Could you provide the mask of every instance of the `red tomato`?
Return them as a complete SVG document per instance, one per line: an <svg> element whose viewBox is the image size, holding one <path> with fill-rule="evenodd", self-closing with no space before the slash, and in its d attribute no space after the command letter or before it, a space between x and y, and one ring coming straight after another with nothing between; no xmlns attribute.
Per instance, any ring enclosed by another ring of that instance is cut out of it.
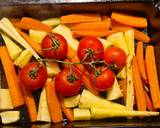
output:
<svg viewBox="0 0 160 128"><path fill-rule="evenodd" d="M79 44L77 53L80 60L82 61L85 56L88 52L92 52L93 60L98 60L103 59L104 52L104 48L102 43L95 37L91 36L86 36L88 37L83 37L85 38L81 39ZM86 62L91 61L91 58L88 56L85 60Z"/></svg>
<svg viewBox="0 0 160 128"><path fill-rule="evenodd" d="M101 72L100 69L98 72L100 73L96 76L94 72L93 71L90 75L90 77L92 84L96 90L97 89L99 91L105 91L109 89L113 85L115 80L115 76L113 72L109 69L105 69L105 70Z"/></svg>
<svg viewBox="0 0 160 128"><path fill-rule="evenodd" d="M80 76L78 72L74 71L73 72L73 76L70 75L70 73L69 69L64 69L56 76L55 81L55 88L57 92L64 96L72 96L78 93L80 90L82 82L80 78Z"/></svg>
<svg viewBox="0 0 160 128"><path fill-rule="evenodd" d="M27 89L32 90L36 90L44 86L48 76L46 68L42 65L39 64L41 63L35 62L30 62L32 63L28 63L25 67L20 70L18 75L21 83L23 83L21 84L27 88Z"/></svg>
<svg viewBox="0 0 160 128"><path fill-rule="evenodd" d="M126 55L124 51L120 48L116 47L110 47L106 49L104 54L104 58L105 62L109 64L113 64L116 65L117 69L121 69L125 66L126 62Z"/></svg>
<svg viewBox="0 0 160 128"><path fill-rule="evenodd" d="M43 53L44 57L51 59L54 59L52 58L59 60L64 59L67 55L68 49L68 45L66 40L62 35L55 33L48 33L50 34L46 35L42 41L41 46Z"/></svg>

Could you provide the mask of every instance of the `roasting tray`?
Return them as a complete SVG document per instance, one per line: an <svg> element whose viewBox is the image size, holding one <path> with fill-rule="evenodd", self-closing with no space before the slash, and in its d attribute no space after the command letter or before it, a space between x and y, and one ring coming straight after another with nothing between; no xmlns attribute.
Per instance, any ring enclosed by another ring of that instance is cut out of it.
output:
<svg viewBox="0 0 160 128"><path fill-rule="evenodd" d="M154 0L156 1L148 0L4 0L6 1L0 0L0 18L5 17L10 17L19 18L25 16L32 17L38 19L45 19L51 17L58 17L65 14L74 13L81 13L85 12L90 13L97 13L110 15L112 11L119 11L147 17L149 24L148 28L144 30L151 38L150 44L154 45L155 49L157 68L158 74L160 79L160 42L160 0ZM53 127L58 128L64 127L68 128L75 127L115 127L113 128L122 127L128 127L132 128L143 127L160 127L160 117L151 117L140 119L139 118L128 120L124 118L116 118L100 120L92 121L83 121L68 123L64 119L64 122L56 124L50 124L42 123L38 122L33 124L29 123L29 118L27 112L26 106L21 106L16 110L21 110L21 120L17 123L5 126L0 125L0 127L11 128L16 128L20 127L24 128L26 127L45 128L49 128ZM0 62L0 83L3 88L7 88L6 79L2 68L2 64ZM35 91L34 95L36 99L37 104L39 99L38 99L40 91ZM2 40L0 37L0 43Z"/></svg>

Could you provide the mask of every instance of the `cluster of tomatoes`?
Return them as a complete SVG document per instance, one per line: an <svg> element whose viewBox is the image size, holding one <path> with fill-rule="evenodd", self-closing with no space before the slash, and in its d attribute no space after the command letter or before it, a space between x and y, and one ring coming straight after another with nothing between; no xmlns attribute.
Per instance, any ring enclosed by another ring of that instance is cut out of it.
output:
<svg viewBox="0 0 160 128"><path fill-rule="evenodd" d="M126 56L125 52L121 49L117 47L112 46L108 48L104 51L104 49L103 45L99 39L95 37L89 36L88 36L81 39L77 50L77 54L80 60L79 64L83 64L90 73L89 77L94 88L98 90L99 91L105 91L109 89L114 83L115 77L115 75L110 66L114 66L117 70L121 70L124 66L126 62ZM64 96L71 96L76 94L79 93L80 89L83 84L80 73L72 68L74 64L75 63L68 63L68 64L70 68L64 68L56 75L55 80L55 85L56 91ZM19 78L21 82L27 89L34 90L38 89L45 85L45 83L48 77L47 72L45 65L41 62L42 63L36 62L29 62L25 67L20 70L19 74ZM68 46L67 42L63 36L55 33L49 33L43 40L41 44L41 47L43 52L44 58L48 59L63 63L65 58L66 58L68 50Z"/></svg>

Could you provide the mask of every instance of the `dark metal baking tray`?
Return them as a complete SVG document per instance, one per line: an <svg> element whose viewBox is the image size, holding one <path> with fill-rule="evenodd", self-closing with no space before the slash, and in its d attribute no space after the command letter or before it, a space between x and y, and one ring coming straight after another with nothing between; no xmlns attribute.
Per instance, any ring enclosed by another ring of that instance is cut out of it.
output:
<svg viewBox="0 0 160 128"><path fill-rule="evenodd" d="M125 12L141 16L147 17L149 24L148 28L144 31L152 38L150 44L155 45L155 49L156 59L158 74L160 77L160 65L159 67L160 61L160 23L160 1L158 0L101 0L8 0L4 1L0 0L0 18L5 17L11 17L18 18L24 16L32 17L38 19L45 19L51 17L58 17L65 14L74 13L80 13L84 12L91 13L97 13L110 15L112 11L116 11ZM24 106L15 109L21 110L21 118L20 122L10 125L6 126L0 125L0 127L14 128L21 127L25 128L26 127L33 127L39 128L43 127L46 128L55 127L59 128L64 127L70 128L71 127L114 127L114 128L121 127L131 128L144 127L160 127L160 117L151 117L140 119L138 118L129 120L124 118L116 118L100 120L92 121L84 121L69 123L66 121L57 124L53 124L39 123L31 124L30 125L26 107ZM0 83L2 82L5 88L7 87L6 84L4 74L2 69L2 65L0 65ZM39 92L34 92L35 96L39 95ZM2 41L0 38L0 42Z"/></svg>

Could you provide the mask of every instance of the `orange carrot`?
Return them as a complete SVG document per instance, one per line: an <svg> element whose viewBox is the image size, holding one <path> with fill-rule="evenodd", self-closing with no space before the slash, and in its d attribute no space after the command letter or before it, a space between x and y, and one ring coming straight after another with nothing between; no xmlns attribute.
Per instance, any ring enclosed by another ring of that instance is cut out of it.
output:
<svg viewBox="0 0 160 128"><path fill-rule="evenodd" d="M63 117L60 103L56 94L54 82L50 81L47 81L45 87L47 99L48 106L51 117L53 123L57 123L62 121L63 119Z"/></svg>
<svg viewBox="0 0 160 128"><path fill-rule="evenodd" d="M154 109L152 102L148 94L145 90L144 88L144 94L146 102L147 109L150 111L153 111Z"/></svg>
<svg viewBox="0 0 160 128"><path fill-rule="evenodd" d="M62 24L71 23L75 23L90 22L100 22L102 20L100 16L100 14L68 14L70 15L65 15L60 17L60 21Z"/></svg>
<svg viewBox="0 0 160 128"><path fill-rule="evenodd" d="M22 17L21 21L20 22L16 22L14 23L13 21L13 25L19 28L27 30L31 29L40 31L51 32L52 30L53 29L49 26L37 20L27 17Z"/></svg>
<svg viewBox="0 0 160 128"><path fill-rule="evenodd" d="M147 83L147 78L145 66L144 56L143 47L143 43L142 42L138 42L136 52L136 56L139 70L140 74L142 79Z"/></svg>
<svg viewBox="0 0 160 128"><path fill-rule="evenodd" d="M15 107L16 107L20 106L24 104L24 101L23 96L20 89L18 79L14 65L12 60L11 59L6 47L5 46L1 46L0 48L1 60L5 73L5 74L9 88L9 91L11 96L12 102L14 106Z"/></svg>
<svg viewBox="0 0 160 128"><path fill-rule="evenodd" d="M68 108L66 108L64 104L64 100L62 96L60 95L59 94L60 105L61 103L62 110L67 118L70 122L74 121L74 118L72 109Z"/></svg>
<svg viewBox="0 0 160 128"><path fill-rule="evenodd" d="M37 113L35 101L33 96L31 92L28 90L22 85L21 84L21 88L25 101L25 103L27 107L30 119L31 122L35 122L37 119Z"/></svg>
<svg viewBox="0 0 160 128"><path fill-rule="evenodd" d="M126 102L127 92L127 81L125 80L121 80L119 81L120 87L121 89L123 94L124 100L124 102Z"/></svg>
<svg viewBox="0 0 160 128"><path fill-rule="evenodd" d="M29 35L23 32L19 29L16 30L19 32L19 33L26 41L39 55L43 56L42 50L40 45L32 40L30 39Z"/></svg>
<svg viewBox="0 0 160 128"><path fill-rule="evenodd" d="M154 108L156 109L160 108L160 96L159 83L157 73L157 69L155 59L154 47L153 46L149 46L149 44L146 49L145 59L146 65L147 76L148 78L150 91L151 97L153 104Z"/></svg>
<svg viewBox="0 0 160 128"><path fill-rule="evenodd" d="M104 31L72 31L74 37L78 37L91 36L102 37L106 37L119 31L117 30L108 30Z"/></svg>
<svg viewBox="0 0 160 128"><path fill-rule="evenodd" d="M136 57L133 57L132 65L133 75L134 87L135 91L135 95L136 99L137 109L140 111L146 111L146 103L145 99L143 86L142 82L138 68L137 59Z"/></svg>
<svg viewBox="0 0 160 128"><path fill-rule="evenodd" d="M130 15L124 13L112 12L111 17L112 19L119 23L132 27L140 28L144 28L147 27L147 19L143 17L139 17Z"/></svg>
<svg viewBox="0 0 160 128"><path fill-rule="evenodd" d="M109 17L106 17L102 20L104 21L99 22L95 22L81 23L71 24L68 26L72 29L70 30L79 31L102 31L109 30L111 25L111 21Z"/></svg>
<svg viewBox="0 0 160 128"><path fill-rule="evenodd" d="M18 18L9 18L9 20L13 23L21 22L20 21L20 19Z"/></svg>
<svg viewBox="0 0 160 128"><path fill-rule="evenodd" d="M129 27L113 27L112 25L112 29L115 30L122 32L124 32L128 30L134 30L135 35L134 33L135 37L136 40L137 38L137 40L145 43L149 43L150 41L150 37L148 36L144 33L136 29Z"/></svg>

